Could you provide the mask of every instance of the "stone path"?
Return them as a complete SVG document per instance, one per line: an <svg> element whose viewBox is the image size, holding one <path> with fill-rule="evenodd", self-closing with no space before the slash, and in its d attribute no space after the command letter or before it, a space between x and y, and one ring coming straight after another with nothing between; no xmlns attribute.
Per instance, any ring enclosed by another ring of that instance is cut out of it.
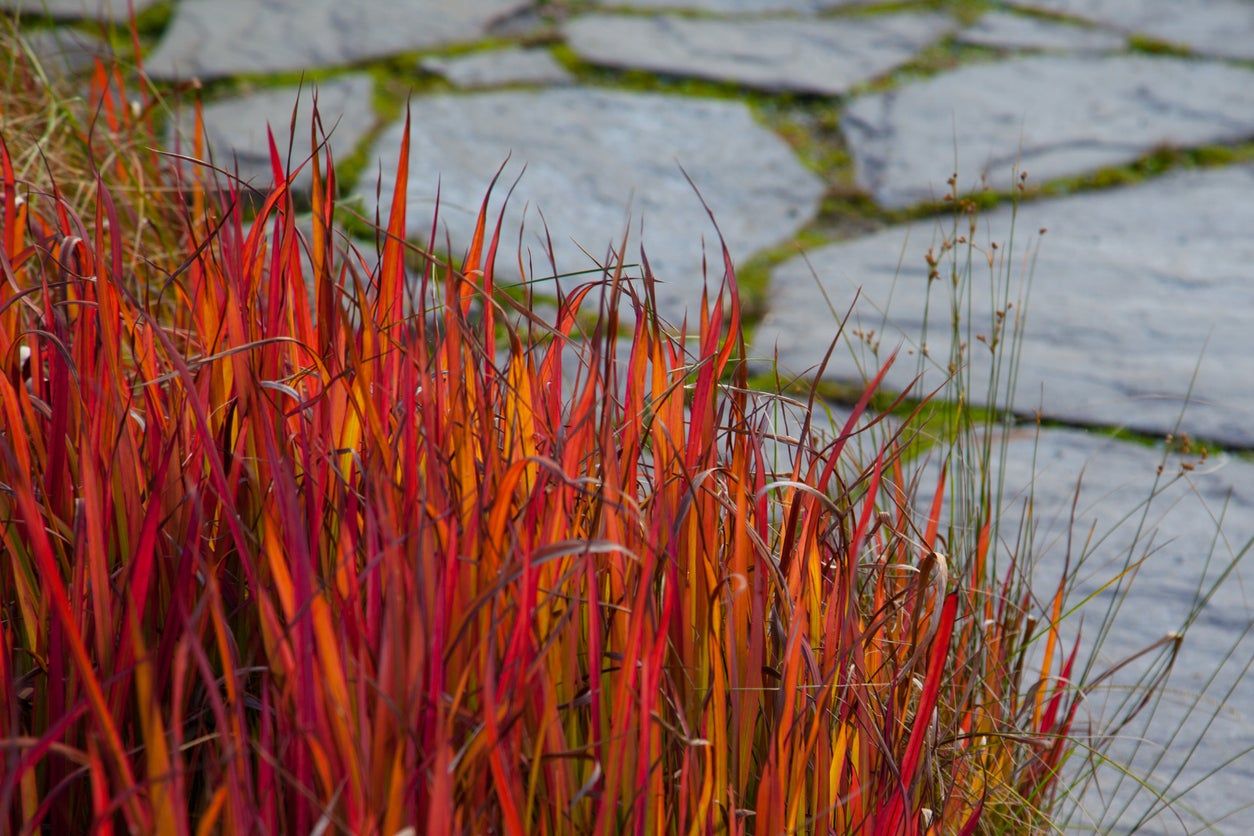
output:
<svg viewBox="0 0 1254 836"><path fill-rule="evenodd" d="M1099 23L1117 31L1147 37L1203 55L1254 61L1254 9L1247 0L1084 0L1006 0L1012 5L1035 11L1041 11Z"/></svg>
<svg viewBox="0 0 1254 836"><path fill-rule="evenodd" d="M1032 50L1070 52L1106 52L1123 50L1127 45L1127 38L1121 34L1100 29L1087 28L1070 22L1059 22L1017 14L993 11L981 16L978 21L958 34L956 39L961 43L1004 50Z"/></svg>
<svg viewBox="0 0 1254 836"><path fill-rule="evenodd" d="M67 27L36 30L27 36L27 45L40 61L44 69L58 75L69 76L87 71L92 66L96 56L105 57L109 54L109 47L105 40L97 36Z"/></svg>
<svg viewBox="0 0 1254 836"><path fill-rule="evenodd" d="M1098 57L1073 55L1024 57L968 66L922 82L854 99L845 110L842 126L857 164L858 179L882 205L898 208L942 198L946 180L956 169L961 192L974 191L986 180L1000 192L1010 189L1017 164L1039 181L1079 175L1132 161L1160 146L1186 147L1236 141L1254 135L1254 70L1211 62L1143 55Z"/></svg>
<svg viewBox="0 0 1254 836"><path fill-rule="evenodd" d="M307 132L314 96L336 160L346 155L366 136L373 124L374 116L370 101L373 81L364 73L337 77L315 86L283 86L244 96L217 100L204 108L204 121L213 164L229 173L234 171L237 162L240 181L257 189L267 190L273 179L266 129L270 126L281 154L287 158L289 130L294 109L297 125ZM186 116L179 125L180 152L190 155L193 128ZM303 137L292 149L292 169L302 165L309 155L308 140ZM312 181L312 171L306 165L293 183L295 190L306 191Z"/></svg>
<svg viewBox="0 0 1254 836"><path fill-rule="evenodd" d="M872 3L877 0L593 0L593 5L630 8L638 10L682 10L732 15L737 14L794 13L810 13Z"/></svg>
<svg viewBox="0 0 1254 836"><path fill-rule="evenodd" d="M406 51L474 41L486 36L489 25L528 5L520 0L408 0L404 3L393 0L267 0L181 0L175 6L174 17L161 42L146 62L149 73L158 78L216 78L240 73L257 74L339 66Z"/></svg>
<svg viewBox="0 0 1254 836"><path fill-rule="evenodd" d="M1181 427L1193 435L1240 447L1254 448L1254 367L1250 330L1254 309L1254 236L1254 166L1181 172L1132 187L1079 194L991 212L980 218L975 257L995 256L995 264L979 263L963 288L972 290L975 334L994 335L993 309L1001 306L1005 275L1033 274L1016 394L1019 408L1069 422L1126 427L1152 435L1171 430L1184 411ZM952 222L926 220L813 251L782 264L772 276L772 307L756 331L757 354L777 348L782 369L802 375L822 360L835 317L826 300L842 308L862 289L853 328L876 331L882 355L901 344L907 352L921 346L925 314L931 310L926 343L930 359L919 391L927 391L943 384L951 351L949 320L951 286L942 262L942 281L928 282L927 251L940 252L942 236L953 237ZM828 378L846 381L877 361L863 340L856 351L837 350L826 370ZM992 351L966 333L973 380L984 381L992 369ZM917 373L916 358L904 352L887 383L901 390ZM1022 289L1014 286L1009 299L1016 301ZM968 247L958 245L959 259L965 259ZM972 395L987 404L983 389Z"/></svg>
<svg viewBox="0 0 1254 836"><path fill-rule="evenodd" d="M650 261L660 278L659 301L674 314L701 295L701 236L705 236L709 256L721 262L715 230L678 166L687 170L716 214L730 250L737 259L792 237L812 215L822 191L822 183L796 160L784 142L757 124L743 104L651 94L572 88L560 90L425 97L412 102L409 205L410 234L426 239L437 186L441 194L441 211L457 249L466 246L491 176L509 158L492 210L496 213L511 181L527 168L506 212L507 240L514 241L526 216L524 243L538 279L549 275L545 222L551 235L559 273L585 271L605 262L606 247L619 245L631 211L634 226L643 220ZM397 123L382 133L371 152L388 175L396 169L403 123ZM370 183L362 196L374 210ZM385 188L381 202L390 206L390 189ZM517 261L512 254L500 260L505 266ZM638 263L638 250L633 247L628 259Z"/></svg>
<svg viewBox="0 0 1254 836"><path fill-rule="evenodd" d="M431 57L419 62L423 70L442 76L456 87L467 89L487 88L514 85L557 85L572 82L574 77L546 49L536 48L529 49L514 48L481 52L449 58Z"/></svg>
<svg viewBox="0 0 1254 836"><path fill-rule="evenodd" d="M425 240L436 182L442 189L442 216L455 250L463 246L489 178L508 159L493 209L525 166L506 217L501 271L511 270L519 235L536 279L549 275L541 217L548 221L559 272L586 270L620 239L629 213L662 283L662 314L677 321L700 296L702 247L716 255L714 231L679 166L700 186L747 278L744 290L756 309L751 352L760 371L778 351L782 372L811 373L847 308L860 337L834 355L826 377L851 384L872 361L870 343L907 349L889 385L902 388L918 369L924 300L931 286L925 384L935 387L947 371L949 273L929 283L924 255L947 234L964 257L971 238L972 329L961 336L972 379L984 379L996 308L1014 323L1031 272L1015 406L1077 427L1011 437L1004 452L1009 502L1033 465L1042 589L1060 572L1072 489L1081 470L1087 475L1075 531L1107 527L1146 495L1162 455L1160 442L1175 426L1222 449L1159 496L1137 554L1153 551L1103 652L1108 663L1179 625L1213 546L1220 560L1254 533L1254 407L1254 27L1254 0L1009 0L878 3L873 0L270 0L139 0L148 72L161 81L205 80L207 128L217 161L263 187L270 175L264 136L269 123L283 149L302 71L316 75L323 118L348 178L343 190L371 213L376 176L389 197L406 98L411 89L410 234ZM1218 832L1254 832L1252 678L1239 676L1250 658L1251 608L1238 570L1188 629L1168 696L1156 717L1128 729L1147 741L1117 745L1156 781L1183 786L1223 766L1187 798L1197 811L1154 816L1149 832L1195 831L1209 818ZM0 0L37 28L33 47L68 74L84 70L103 21L121 19L123 0ZM1102 785L1114 795L1084 799L1076 828L1128 830L1149 810L1148 795L1122 810L1130 786ZM954 172L961 195L990 189L1023 198L1017 216L1005 203L956 230L943 200ZM1216 681L1236 689L1213 726L1179 699L1198 692L1235 642L1237 648ZM1085 593L1127 553L1134 524L1094 544ZM1097 429L1131 427L1144 443L1112 440ZM1215 517L1228 501L1224 539L1214 542ZM1019 196L1015 165L1029 173L1028 189ZM303 130L292 157L305 157Z"/></svg>
<svg viewBox="0 0 1254 836"><path fill-rule="evenodd" d="M102 21L125 22L128 18L131 6L128 0L3 0L0 4L0 10L19 12L31 15L39 15L46 14L54 18L67 19L88 18ZM159 3L159 0L134 0L133 7L138 14Z"/></svg>
<svg viewBox="0 0 1254 836"><path fill-rule="evenodd" d="M954 28L953 20L943 15L902 14L850 19L717 19L670 16L593 15L575 18L564 29L571 48L588 63L727 82L763 90L839 95L906 62Z"/></svg>

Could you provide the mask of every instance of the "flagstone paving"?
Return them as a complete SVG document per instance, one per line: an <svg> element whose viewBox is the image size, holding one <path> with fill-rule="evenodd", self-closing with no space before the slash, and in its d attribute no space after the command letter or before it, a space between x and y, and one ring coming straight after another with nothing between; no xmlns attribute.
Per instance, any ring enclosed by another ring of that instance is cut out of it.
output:
<svg viewBox="0 0 1254 836"><path fill-rule="evenodd" d="M551 234L559 272L590 270L619 242L630 218L634 241L642 241L660 281L659 300L666 315L678 319L701 292L702 235L713 264L721 264L716 235L698 198L679 168L687 171L716 215L731 252L738 259L791 237L813 216L823 189L821 182L798 162L786 144L755 122L742 103L652 94L578 88L422 97L412 102L408 221L411 235L426 239L438 184L441 215L457 250L466 245L491 176L510 159L490 210L495 218L509 185L521 172L522 178L506 212L503 266L514 264L518 230L526 218L523 242L538 279L548 275L544 222ZM383 131L370 155L389 178L396 169L403 126L402 121ZM391 187L385 183L383 205L389 205ZM627 260L639 262L636 243ZM719 268L709 278L716 284L723 273ZM643 222L643 237L634 235ZM588 278L568 280L568 286Z"/></svg>
<svg viewBox="0 0 1254 836"><path fill-rule="evenodd" d="M213 162L220 169L233 173L237 162L240 180L255 188L267 190L273 179L267 132L269 126L283 159L287 161L293 109L297 107L295 140L291 152L291 168L301 166L309 155L309 121L315 89L321 122L329 136L328 141L337 159L343 159L363 138L376 122L371 103L372 80L368 75L354 74L327 80L315 85L280 87L216 101L204 107L204 123ZM181 153L191 155L192 125L185 116L180 126ZM296 191L308 190L313 172L306 164L292 184Z"/></svg>
<svg viewBox="0 0 1254 836"><path fill-rule="evenodd" d="M1010 263L1012 301L1023 292L1028 268L1034 274L1018 371L1017 407L1071 422L1121 426L1163 436L1178 422L1190 433L1246 448L1254 444L1254 332L1250 328L1254 291L1250 265L1254 263L1254 167L1175 173L1132 188L1079 194L990 213L980 218L976 256L1006 254L1013 222L1017 240ZM884 352L902 343L918 346L931 289L931 320L926 345L933 362L920 388L925 392L944 382L951 344L948 323L950 277L942 261L941 280L929 284L925 255L931 247L940 252L936 221L928 220L815 250L782 265L771 277L771 309L757 329L753 354L764 362L778 350L781 367L798 374L820 363L836 320L827 300L842 314L860 288L855 317L859 329L876 330ZM992 335L993 286L987 266L977 261L971 282L975 334ZM868 352L835 352L825 374L834 379L856 379L873 359ZM990 350L966 334L973 379L985 380L991 369ZM904 354L888 383L903 389L916 374L917 358Z"/></svg>
<svg viewBox="0 0 1254 836"><path fill-rule="evenodd" d="M975 189L985 179L997 190L1010 189L1016 163L1038 182L1084 174L1103 167L1128 163L1164 144L1181 147L1236 141L1254 135L1254 70L1213 62L1144 55L1119 56L1043 55L970 65L918 83L855 99L846 109L841 124L857 164L858 180L884 206L901 207L943 197L946 181L956 169L963 192Z"/></svg>
<svg viewBox="0 0 1254 836"><path fill-rule="evenodd" d="M1069 22L1059 22L1025 15L994 11L985 14L974 24L958 33L955 39L961 43L1007 50L1029 50L1075 52L1105 52L1121 50L1127 46L1127 39L1124 35L1099 28L1085 27Z"/></svg>
<svg viewBox="0 0 1254 836"><path fill-rule="evenodd" d="M1006 0L1012 5L1101 23L1122 32L1146 36L1193 51L1201 55L1248 60L1254 60L1254 5L1246 0Z"/></svg>
<svg viewBox="0 0 1254 836"><path fill-rule="evenodd" d="M407 51L478 40L486 36L489 25L530 5L520 0L408 0L404 3L393 0L264 0L181 0L175 6L173 19L156 51L147 59L146 70L156 78L214 78L231 75L283 72L337 66Z"/></svg>
<svg viewBox="0 0 1254 836"><path fill-rule="evenodd" d="M109 46L102 38L68 27L34 30L26 39L32 52L39 60L44 69L56 74L68 76L83 72L92 67L95 58L107 56L110 50Z"/></svg>
<svg viewBox="0 0 1254 836"><path fill-rule="evenodd" d="M0 11L19 12L32 15L47 15L60 19L71 19L80 18L116 22L125 22L129 18L130 6L127 0L0 0ZM140 13L157 4L161 0L134 0L133 6L136 12Z"/></svg>
<svg viewBox="0 0 1254 836"><path fill-rule="evenodd" d="M828 95L839 95L904 63L955 28L949 16L930 14L904 14L830 19L716 19L669 16L591 15L574 19L564 29L570 47L585 60L593 64L729 82L769 91L789 91Z"/></svg>
<svg viewBox="0 0 1254 836"><path fill-rule="evenodd" d="M423 70L442 76L458 88L472 89L521 84L532 85L548 85L571 83L574 77L547 50L538 48L532 49L514 48L481 52L449 58L431 57L425 59L419 64Z"/></svg>
<svg viewBox="0 0 1254 836"><path fill-rule="evenodd" d="M878 0L594 0L594 4L606 7L659 10L681 10L723 14L807 13L872 4Z"/></svg>

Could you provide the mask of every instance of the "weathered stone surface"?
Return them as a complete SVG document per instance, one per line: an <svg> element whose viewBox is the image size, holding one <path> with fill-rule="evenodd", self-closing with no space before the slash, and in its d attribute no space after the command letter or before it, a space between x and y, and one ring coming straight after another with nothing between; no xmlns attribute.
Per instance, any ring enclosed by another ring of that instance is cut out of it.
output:
<svg viewBox="0 0 1254 836"><path fill-rule="evenodd" d="M22 33L22 37L45 71L53 75L69 76L83 72L92 67L95 58L108 56L111 48L103 39L68 27L50 29L40 29Z"/></svg>
<svg viewBox="0 0 1254 836"><path fill-rule="evenodd" d="M1056 22L1028 16L1001 12L989 12L981 17L976 23L959 33L955 39L963 43L1000 49L1078 52L1098 52L1117 51L1126 47L1127 41L1123 35L1106 30L1089 28L1069 23Z"/></svg>
<svg viewBox="0 0 1254 836"><path fill-rule="evenodd" d="M1225 456L1203 460L1196 455L1166 455L1160 450L1066 429L1012 432L1003 453L995 442L993 471L1004 475L1000 538L1013 543L1030 494L1035 524L1032 558L1020 551L1017 571L1032 572L1032 589L1044 610L1068 561L1078 581L1068 594L1072 605L1094 598L1061 623L1063 647L1082 637L1076 675L1088 661L1119 587L1109 583L1129 562L1145 561L1125 578L1132 584L1090 668L1089 680L1173 631L1183 631L1183 642L1161 702L1150 705L1120 733L1111 750L1117 762L1099 768L1098 782L1077 801L1071 822L1057 822L1065 832L1203 832L1197 811L1211 821L1223 821L1222 832L1243 833L1254 827L1254 811L1246 805L1254 778L1254 717L1254 680L1242 668L1254 658L1254 633L1246 632L1254 618L1248 561L1225 578L1224 570L1254 534L1254 464ZM1135 703L1120 705L1138 679L1160 655L1154 653L1130 664L1088 695L1076 721L1078 727L1111 728ZM1154 796L1131 779L1118 782L1125 764L1159 791L1170 784L1173 794L1220 770L1167 811L1152 812ZM1213 589L1215 594L1186 628L1194 600ZM920 484L935 485L938 464L932 461ZM958 483L960 462L950 459L949 485ZM1229 687L1234 689L1210 728L1207 724ZM1007 545L1000 546L997 565L1009 567ZM1029 659L1026 670L1039 670L1039 641L1036 659ZM1078 483L1079 499L1071 516Z"/></svg>
<svg viewBox="0 0 1254 836"><path fill-rule="evenodd" d="M838 8L872 4L877 0L594 0L594 4L609 7L628 7L637 9L694 11L718 14L811 13Z"/></svg>
<svg viewBox="0 0 1254 836"><path fill-rule="evenodd" d="M129 20L129 9L127 0L0 0L0 11L37 15L48 15L55 18L64 19L82 18L121 23ZM134 0L134 8L137 14L156 4L159 0Z"/></svg>
<svg viewBox="0 0 1254 836"><path fill-rule="evenodd" d="M556 26L552 9L547 13L540 8L530 6L526 6L508 15L498 18L490 24L488 32L491 37L537 42L551 39L556 34Z"/></svg>
<svg viewBox="0 0 1254 836"><path fill-rule="evenodd" d="M330 135L329 144L338 159L347 155L373 126L375 115L371 104L372 80L365 74L342 76L312 85L271 89L210 103L204 107L204 122L214 165L231 172L237 159L240 179L258 189L268 190L272 179L266 126L272 130L281 154L286 155L293 108L297 108L296 139L292 149L292 168L301 165L309 155L309 129L313 96L315 89L321 122ZM192 127L189 112L180 117L181 153L191 155ZM307 189L313 175L307 164L294 183L296 190Z"/></svg>
<svg viewBox="0 0 1254 836"><path fill-rule="evenodd" d="M791 91L839 96L857 84L885 74L949 32L954 24L948 16L929 14L904 14L835 19L716 19L663 16L591 15L574 19L565 28L568 44L585 60L600 65L731 82L771 91Z"/></svg>
<svg viewBox="0 0 1254 836"><path fill-rule="evenodd" d="M991 352L975 336L992 334L992 281L983 255L993 253L1000 276L1011 270L1010 301L1023 293L1026 257L1037 254L1018 373L1016 409L1080 423L1122 426L1162 435L1174 428L1201 356L1182 428L1191 434L1241 446L1254 446L1254 333L1249 324L1254 306L1254 166L1179 173L1138 186L1025 204L1018 209L1014 254L1006 256L1012 217L1008 209L980 218L972 291L969 357L975 401L984 399ZM899 345L919 346L930 285L929 365L919 391L928 391L943 383L950 353L948 256L940 265L941 280L929 284L924 256L930 247L940 252L938 223L927 221L824 248L783 264L772 276L769 312L757 329L753 355L766 363L777 345L785 372L804 373L819 362L836 328L827 300L842 314L861 287L852 328L876 331L884 353ZM859 368L879 367L864 341L856 341L853 349L838 348L825 374L831 379L859 379ZM903 389L917 372L917 353L903 354L888 384Z"/></svg>
<svg viewBox="0 0 1254 836"><path fill-rule="evenodd" d="M841 125L854 155L859 182L882 204L896 208L941 197L954 170L955 150L962 191L974 190L984 178L996 189L1008 189L1016 160L1037 182L1085 173L1102 167L1127 163L1161 145L1187 146L1234 141L1254 136L1254 71L1218 63L1156 56L1034 56L964 67L923 82L856 99L846 110Z"/></svg>
<svg viewBox="0 0 1254 836"><path fill-rule="evenodd" d="M1200 54L1247 60L1254 59L1254 5L1245 0L1101 0L1009 0L1011 5L1060 14L1104 24L1124 32L1139 34L1187 48Z"/></svg>
<svg viewBox="0 0 1254 836"><path fill-rule="evenodd" d="M528 5L527 0L462 0L452 3L442 0L358 0L352 3L327 0L184 0L176 5L174 19L145 66L153 77L212 78L235 74L292 71L347 64L392 54L482 38L490 24Z"/></svg>
<svg viewBox="0 0 1254 836"><path fill-rule="evenodd" d="M722 274L716 236L698 197L679 170L681 164L700 189L721 226L732 255L737 259L792 236L813 214L823 190L822 182L800 165L784 142L757 124L743 104L659 95L566 88L536 92L524 91L420 98L413 101L408 212L409 234L424 239L428 236L437 181L441 192L441 216L457 249L466 245L493 172L510 157L502 182L510 183L526 165L526 171L509 204L502 235L501 271L515 264L519 230L525 209L524 263L535 263L534 277L550 276L541 211L550 229L559 271L588 270L622 239L630 209L632 237L627 261L638 262L639 228L652 265L661 282L658 299L667 315L676 316L700 298L702 237L711 259L710 280L716 284ZM385 178L396 171L402 126L399 122L382 134L374 151ZM507 189L499 187L490 210L495 218ZM373 189L362 192L369 211L374 209ZM590 279L582 275L564 280L567 288ZM390 206L392 185L385 183L383 199Z"/></svg>
<svg viewBox="0 0 1254 836"><path fill-rule="evenodd" d="M512 48L477 53L451 58L432 57L423 60L420 65L423 70L443 76L456 87L472 89L516 84L549 85L569 83L573 78L548 50Z"/></svg>

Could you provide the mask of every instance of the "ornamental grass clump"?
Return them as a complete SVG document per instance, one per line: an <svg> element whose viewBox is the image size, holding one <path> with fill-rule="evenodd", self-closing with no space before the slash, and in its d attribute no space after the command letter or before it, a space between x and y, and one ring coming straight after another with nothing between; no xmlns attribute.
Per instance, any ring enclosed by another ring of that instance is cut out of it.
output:
<svg viewBox="0 0 1254 836"><path fill-rule="evenodd" d="M1058 640L1062 590L1038 613L1013 559L990 560L991 510L958 555L943 542L946 476L921 486L907 466L910 424L882 423L866 412L889 357L841 425L819 427L812 394L795 433L778 433L774 413L788 404L749 391L735 270L724 250L720 279L685 324L670 326L656 315L652 271L627 267L625 243L592 279L561 288L548 318L499 288L500 223L481 209L469 248L456 261L440 256L437 234L424 247L405 242L407 138L376 248L354 246L338 233L334 160L314 142L310 222L296 213L289 170L273 150L275 187L252 209L230 179L133 150L154 146L143 90L132 107L121 76L98 66L89 110L97 121L69 136L89 185L77 197L17 175L31 137L6 135L0 155L0 827L9 832L311 833L982 832L1046 826L1079 703L1075 648ZM121 137L133 155L101 157Z"/></svg>

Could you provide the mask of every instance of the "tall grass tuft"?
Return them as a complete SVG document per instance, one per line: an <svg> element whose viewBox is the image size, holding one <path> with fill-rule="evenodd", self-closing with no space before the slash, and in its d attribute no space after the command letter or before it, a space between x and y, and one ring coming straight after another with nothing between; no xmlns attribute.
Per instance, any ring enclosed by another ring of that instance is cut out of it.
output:
<svg viewBox="0 0 1254 836"><path fill-rule="evenodd" d="M377 248L364 252L335 232L335 162L315 143L309 235L275 151L275 186L254 214L233 183L136 153L137 166L99 155L94 131L75 134L91 183L79 196L32 185L15 166L32 148L0 145L0 831L199 833L606 832L978 832L1046 826L1078 705L1076 647L1059 641L1060 592L1038 613L1018 567L990 559L995 504L978 504L972 538L944 546L945 473L926 486L908 477L906 437L866 414L889 357L842 424L825 432L804 413L798 433L776 432L775 402L749 393L735 271L724 251L721 277L684 325L670 326L656 315L652 271L627 269L625 243L596 279L567 287L546 319L497 287L501 226L482 209L468 249L457 263L404 241L407 138ZM121 76L98 66L94 88L112 135L145 136L145 108L125 106Z"/></svg>

